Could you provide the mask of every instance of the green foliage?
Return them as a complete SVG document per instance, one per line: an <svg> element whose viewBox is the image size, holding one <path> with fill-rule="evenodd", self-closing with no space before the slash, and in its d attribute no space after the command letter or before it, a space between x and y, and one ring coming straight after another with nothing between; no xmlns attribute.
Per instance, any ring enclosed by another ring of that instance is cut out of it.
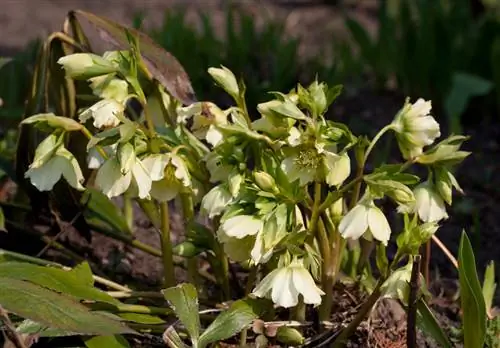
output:
<svg viewBox="0 0 500 348"><path fill-rule="evenodd" d="M460 119L465 111L470 97L491 95L488 85L493 82L497 96L500 89L498 49L498 40L500 36L500 22L488 12L478 18L474 17L470 9L470 2L466 0L449 1L421 0L401 1L397 0L390 3L382 0L378 10L378 29L373 38L361 24L352 18L346 18L346 24L360 54L346 54L340 49L346 45L340 42L338 60L354 61L349 64L344 64L351 74L357 75L361 65L375 77L378 88L385 88L390 81L395 81L399 91L412 97L419 96L433 100L438 110L444 107L454 132L459 130ZM496 99L487 99L489 105Z"/></svg>
<svg viewBox="0 0 500 348"><path fill-rule="evenodd" d="M486 325L487 317L486 313L485 302L477 274L475 260L471 244L465 232L463 230L459 248L459 271L460 291L463 327L464 344L464 348L483 347L486 334Z"/></svg>

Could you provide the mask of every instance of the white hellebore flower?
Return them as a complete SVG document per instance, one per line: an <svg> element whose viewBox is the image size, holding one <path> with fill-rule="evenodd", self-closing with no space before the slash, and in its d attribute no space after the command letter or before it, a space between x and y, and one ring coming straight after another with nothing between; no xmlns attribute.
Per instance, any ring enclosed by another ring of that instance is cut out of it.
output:
<svg viewBox="0 0 500 348"><path fill-rule="evenodd" d="M309 304L317 305L321 304L321 297L324 293L315 283L313 277L306 269L301 261L294 260L289 266L275 269L262 280L253 291L253 294L258 297L267 297L270 292L273 302L277 305L286 308L295 307L298 303L298 297L301 293L304 299L304 303Z"/></svg>
<svg viewBox="0 0 500 348"><path fill-rule="evenodd" d="M221 214L225 209L229 206L233 199L233 197L228 188L221 184L211 189L203 198L201 204L202 210L205 211L210 219Z"/></svg>
<svg viewBox="0 0 500 348"><path fill-rule="evenodd" d="M93 126L99 129L115 127L119 125L121 121L117 116L123 115L124 111L124 105L121 103L113 99L103 99L96 103L80 114L79 118L81 122L85 122L92 117L94 119Z"/></svg>
<svg viewBox="0 0 500 348"><path fill-rule="evenodd" d="M432 108L431 101L426 101L420 98L413 104L409 104L408 100L392 122L391 127L396 132L396 136L402 154L405 159L413 158L422 154L424 146L431 145L441 134L439 125L433 117L429 114Z"/></svg>
<svg viewBox="0 0 500 348"><path fill-rule="evenodd" d="M151 155L144 159L143 163L150 173L153 184L152 182L151 196L155 199L161 202L165 202L171 200L176 197L183 187L191 187L192 184L189 172L184 161L179 155L172 153L166 153L164 154L157 154Z"/></svg>
<svg viewBox="0 0 500 348"><path fill-rule="evenodd" d="M74 188L78 190L84 190L82 184L84 180L83 174L76 158L62 144L58 142L58 137L54 133L41 142L36 151L35 159L28 169L25 173L25 178L29 178L32 184L40 191L50 191L53 187L62 177Z"/></svg>
<svg viewBox="0 0 500 348"><path fill-rule="evenodd" d="M414 190L414 194L416 202L414 207L420 218L424 222L437 222L443 219L447 219L448 217L445 204L442 198L439 194L434 188L430 181L427 181L417 186Z"/></svg>
<svg viewBox="0 0 500 348"><path fill-rule="evenodd" d="M339 230L343 238L359 239L363 234L365 238L370 239L372 236L381 242L386 246L390 237L391 231L388 221L383 213L374 203L372 199L366 197L361 199L359 203L341 219L339 226Z"/></svg>
<svg viewBox="0 0 500 348"><path fill-rule="evenodd" d="M149 198L152 185L152 181L150 173L142 161L137 157L133 151L123 149L119 156L115 156L108 159L99 169L96 176L95 184L104 194L110 198L119 196L127 191L133 183L138 189L138 196L142 199Z"/></svg>
<svg viewBox="0 0 500 348"><path fill-rule="evenodd" d="M76 53L62 57L58 60L58 64L62 65L68 77L79 79L87 79L117 71L116 65L100 56L89 53Z"/></svg>

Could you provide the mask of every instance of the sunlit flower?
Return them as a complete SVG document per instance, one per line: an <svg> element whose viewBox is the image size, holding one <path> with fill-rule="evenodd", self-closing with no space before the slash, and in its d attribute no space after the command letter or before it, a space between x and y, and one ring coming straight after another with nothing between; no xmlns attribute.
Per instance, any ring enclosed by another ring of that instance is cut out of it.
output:
<svg viewBox="0 0 500 348"><path fill-rule="evenodd" d="M116 156L107 159L97 172L95 183L98 188L107 196L110 198L118 196L124 193L130 188L132 184L138 189L138 196L142 199L149 198L152 184L152 180L149 172L140 159L135 156L131 161L131 169L123 173L121 165Z"/></svg>
<svg viewBox="0 0 500 348"><path fill-rule="evenodd" d="M93 124L98 129L114 127L118 126L121 122L118 116L123 116L124 110L124 105L115 100L111 99L103 99L90 107L86 110L80 114L79 118L81 122L85 122L92 117L94 119Z"/></svg>
<svg viewBox="0 0 500 348"><path fill-rule="evenodd" d="M341 219L339 226L339 231L344 238L359 239L363 234L365 238L370 239L372 236L381 242L386 246L390 237L391 231L388 221L383 213L374 203L372 199L365 197L350 211Z"/></svg>
<svg viewBox="0 0 500 348"><path fill-rule="evenodd" d="M127 81L121 79L116 77L115 74L109 74L107 75L99 76L89 79L90 83L90 87L92 88L94 94L99 97L105 99L109 99L114 100L118 102L124 102L128 95L128 85Z"/></svg>
<svg viewBox="0 0 500 348"><path fill-rule="evenodd" d="M303 186L315 180L318 175L318 169L320 169L322 165L322 156L314 149L309 149L307 150L297 151L284 159L281 165L281 169L285 172L290 182L293 182L299 180L300 185Z"/></svg>
<svg viewBox="0 0 500 348"><path fill-rule="evenodd" d="M172 153L166 154L157 154L146 157L143 161L143 163L150 173L153 184L152 182L151 196L161 202L169 201L177 196L181 191L183 187L190 187L192 183L189 172L182 158L176 154Z"/></svg>
<svg viewBox="0 0 500 348"><path fill-rule="evenodd" d="M210 174L210 182L213 183L227 180L231 173L235 167L231 165L224 163L223 157L215 152L211 152L206 155L205 159L206 167Z"/></svg>
<svg viewBox="0 0 500 348"><path fill-rule="evenodd" d="M36 159L25 173L25 178L29 178L32 184L40 191L50 191L54 186L62 177L74 188L78 190L84 190L82 184L84 180L83 174L76 158L62 144L58 144L57 136L50 135L38 146L35 158Z"/></svg>
<svg viewBox="0 0 500 348"><path fill-rule="evenodd" d="M309 304L317 305L321 304L321 297L324 293L315 283L313 278L304 266L302 261L294 260L289 266L275 269L262 280L253 291L253 294L258 297L266 297L270 294L273 301L276 305L287 308L293 307L298 304L298 298L299 294L303 294L304 303Z"/></svg>
<svg viewBox="0 0 500 348"><path fill-rule="evenodd" d="M413 158L423 153L423 147L430 145L441 135L439 125L430 113L432 107L430 101L426 101L420 98L413 105L407 101L392 123L392 129L396 132L396 136L402 154L405 159Z"/></svg>
<svg viewBox="0 0 500 348"><path fill-rule="evenodd" d="M208 213L208 216L210 219L221 214L233 200L233 197L229 191L228 188L223 185L218 185L210 190L203 198L201 204L202 210Z"/></svg>
<svg viewBox="0 0 500 348"><path fill-rule="evenodd" d="M89 53L76 53L62 57L58 60L58 64L62 65L65 70L67 76L73 78L86 79L118 71L117 67L112 63L100 56Z"/></svg>
<svg viewBox="0 0 500 348"><path fill-rule="evenodd" d="M447 215L445 204L442 198L439 194L434 188L430 181L427 181L417 186L414 190L415 200L416 200L415 204L414 209L418 214L421 220L425 222L436 222L448 218L448 213Z"/></svg>

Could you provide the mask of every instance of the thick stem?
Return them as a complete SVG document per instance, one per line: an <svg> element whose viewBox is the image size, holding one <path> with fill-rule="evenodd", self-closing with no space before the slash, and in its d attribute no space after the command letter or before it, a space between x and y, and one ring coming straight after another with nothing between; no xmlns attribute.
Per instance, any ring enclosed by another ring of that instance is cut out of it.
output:
<svg viewBox="0 0 500 348"><path fill-rule="evenodd" d="M133 201L132 197L128 194L126 193L123 198L124 199L123 206L123 213L128 227L131 234L133 234L134 218L133 205Z"/></svg>
<svg viewBox="0 0 500 348"><path fill-rule="evenodd" d="M304 323L306 320L306 305L304 302L303 297L299 297L298 303L293 312L293 319L301 323Z"/></svg>
<svg viewBox="0 0 500 348"><path fill-rule="evenodd" d="M181 200L186 229L185 231L185 235L188 233L187 228L189 228L193 221L195 216L192 195L188 192L183 192L180 196ZM188 278L190 283L192 283L196 288L199 283L198 272L198 261L196 255L195 257L187 258L186 263L188 274Z"/></svg>
<svg viewBox="0 0 500 348"><path fill-rule="evenodd" d="M322 219L320 219L318 229L318 236L323 263L322 268L322 287L325 293L319 311L319 321L325 321L329 319L331 313L331 309L333 301L333 280L334 276L332 273L331 247L327 233Z"/></svg>
<svg viewBox="0 0 500 348"><path fill-rule="evenodd" d="M231 290L229 278L229 263L228 258L223 249L222 244L217 241L214 249L216 264L218 265L212 265L212 267L216 266L216 272L218 272L219 276L218 282L222 288L223 300L231 300ZM213 220L213 230L217 232L220 222L219 217Z"/></svg>
<svg viewBox="0 0 500 348"><path fill-rule="evenodd" d="M320 213L321 195L321 183L319 182L315 182L314 187L314 198L312 212L311 217L308 228L310 235L313 236L315 235L318 227L318 222Z"/></svg>
<svg viewBox="0 0 500 348"><path fill-rule="evenodd" d="M164 287L171 287L175 286L174 264L173 257L173 251L170 233L170 220L168 203L163 201L160 205L161 227L161 238L162 254L164 277Z"/></svg>
<svg viewBox="0 0 500 348"><path fill-rule="evenodd" d="M255 282L257 275L257 270L258 270L257 266L252 266L251 270L250 270L249 274L245 288L245 296L248 296L251 292ZM246 347L247 343L247 330L246 328L241 331L240 335L240 339L239 346L242 347Z"/></svg>

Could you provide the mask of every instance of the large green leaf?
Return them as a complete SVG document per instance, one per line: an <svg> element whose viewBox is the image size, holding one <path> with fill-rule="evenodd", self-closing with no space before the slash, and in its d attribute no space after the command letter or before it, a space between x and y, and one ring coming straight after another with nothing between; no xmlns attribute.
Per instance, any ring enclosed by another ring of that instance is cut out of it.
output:
<svg viewBox="0 0 500 348"><path fill-rule="evenodd" d="M198 311L198 298L196 288L191 284L184 283L177 286L166 289L162 291L166 300L169 302L176 315L185 327L189 334L193 346L197 347L198 340L200 333L200 321Z"/></svg>
<svg viewBox="0 0 500 348"><path fill-rule="evenodd" d="M129 348L130 346L126 339L120 335L110 335L104 336L97 336L84 340L86 347L91 348Z"/></svg>
<svg viewBox="0 0 500 348"><path fill-rule="evenodd" d="M82 202L86 203L85 218L92 223L92 220L96 219L104 222L114 229L116 231L130 235L133 234L123 215L118 208L107 196L95 189L87 188L82 198Z"/></svg>
<svg viewBox="0 0 500 348"><path fill-rule="evenodd" d="M22 334L35 335L35 334L41 337L55 337L72 336L77 335L76 333L63 330L55 328L49 328L29 319L26 319L17 326L16 331Z"/></svg>
<svg viewBox="0 0 500 348"><path fill-rule="evenodd" d="M469 102L472 97L485 95L494 87L493 83L478 76L464 73L457 73L453 76L451 89L446 97L444 103L444 107L453 132L459 134L461 129L460 124L460 120L462 115L465 111Z"/></svg>
<svg viewBox="0 0 500 348"><path fill-rule="evenodd" d="M208 344L229 338L238 333L252 323L258 316L255 312L251 302L244 300L235 301L228 310L219 315L203 333L200 337L199 342L199 348L205 348Z"/></svg>
<svg viewBox="0 0 500 348"><path fill-rule="evenodd" d="M192 104L196 99L189 77L182 66L175 57L157 44L149 37L145 34L133 28L127 28L107 18L101 17L85 11L79 10L74 12L83 17L94 25L101 34L102 39L120 49L129 49L129 41L127 37L127 31L135 37L139 42L139 48L149 72L152 76L162 84L171 95L186 105Z"/></svg>
<svg viewBox="0 0 500 348"><path fill-rule="evenodd" d="M464 343L464 348L472 348L483 347L485 339L487 318L485 304L480 283L477 275L475 259L471 244L464 230L460 242L458 255L460 291L463 327Z"/></svg>
<svg viewBox="0 0 500 348"><path fill-rule="evenodd" d="M44 326L63 330L79 334L98 335L107 335L123 333L135 333L135 331L129 328L119 321L111 316L107 313L91 312L88 308L77 302L72 298L26 281L10 278L0 277L0 303L6 310L26 319L30 319Z"/></svg>
<svg viewBox="0 0 500 348"><path fill-rule="evenodd" d="M50 267L40 266L23 262L4 262L0 264L0 278L8 279L28 281L55 291L72 296L79 300L92 300L116 305L120 302L104 292L88 285L88 279L79 277L81 271L67 271Z"/></svg>
<svg viewBox="0 0 500 348"><path fill-rule="evenodd" d="M420 299L417 304L417 324L420 329L427 334L428 334L439 344L444 348L452 348L452 345L448 337L443 330L436 319L431 310L427 305L423 299Z"/></svg>

